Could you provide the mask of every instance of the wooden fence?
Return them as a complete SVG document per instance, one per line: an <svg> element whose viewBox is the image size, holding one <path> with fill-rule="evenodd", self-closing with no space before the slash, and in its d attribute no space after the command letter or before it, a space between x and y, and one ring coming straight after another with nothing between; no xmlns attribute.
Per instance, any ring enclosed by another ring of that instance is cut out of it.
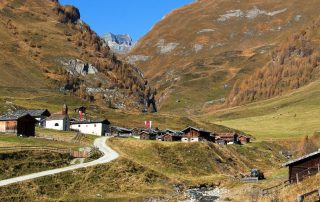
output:
<svg viewBox="0 0 320 202"><path fill-rule="evenodd" d="M318 201L320 201L320 188L315 190L314 190L310 192L308 192L302 195L300 195L297 197L297 201L299 202L303 202L306 198L315 194L319 195L318 196Z"/></svg>
<svg viewBox="0 0 320 202"><path fill-rule="evenodd" d="M290 181L289 180L285 180L287 181L284 181L280 183L277 185L264 189L262 189L261 193L262 195L266 195L271 194L289 185L290 185Z"/></svg>
<svg viewBox="0 0 320 202"><path fill-rule="evenodd" d="M71 149L64 148L58 147L52 147L48 146L44 147L28 146L19 146L15 147L0 147L0 152L11 152L28 151L46 151L62 153L70 153L71 151Z"/></svg>
<svg viewBox="0 0 320 202"><path fill-rule="evenodd" d="M306 177L313 175L315 175L320 172L320 165L316 166L318 167L311 167L299 172L299 173L296 174L296 178L290 180L292 181L296 181L298 183L304 179Z"/></svg>

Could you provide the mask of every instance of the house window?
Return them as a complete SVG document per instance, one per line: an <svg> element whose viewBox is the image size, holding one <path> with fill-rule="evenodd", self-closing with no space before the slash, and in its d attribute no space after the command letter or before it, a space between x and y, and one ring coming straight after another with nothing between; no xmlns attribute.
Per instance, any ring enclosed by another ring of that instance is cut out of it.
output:
<svg viewBox="0 0 320 202"><path fill-rule="evenodd" d="M55 126L59 126L59 123L55 123Z"/></svg>

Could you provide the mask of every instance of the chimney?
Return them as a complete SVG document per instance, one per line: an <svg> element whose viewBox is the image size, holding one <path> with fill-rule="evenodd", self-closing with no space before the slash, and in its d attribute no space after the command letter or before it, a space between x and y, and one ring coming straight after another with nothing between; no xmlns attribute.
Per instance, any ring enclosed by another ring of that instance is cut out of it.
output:
<svg viewBox="0 0 320 202"><path fill-rule="evenodd" d="M66 104L64 104L63 107L62 111L62 115L68 115L68 108Z"/></svg>

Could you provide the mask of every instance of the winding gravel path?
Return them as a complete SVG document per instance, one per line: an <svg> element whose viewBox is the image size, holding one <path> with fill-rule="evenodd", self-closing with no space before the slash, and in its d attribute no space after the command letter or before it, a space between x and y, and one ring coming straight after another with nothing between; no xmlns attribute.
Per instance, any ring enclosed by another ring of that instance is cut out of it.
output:
<svg viewBox="0 0 320 202"><path fill-rule="evenodd" d="M95 146L103 153L102 157L96 160L86 163L74 165L67 167L55 169L27 175L8 179L0 181L0 187L16 183L33 179L50 175L52 175L68 171L76 170L77 169L89 167L93 166L110 162L115 159L119 157L119 154L106 145L106 141L109 137L100 137L102 138L97 138L94 143Z"/></svg>

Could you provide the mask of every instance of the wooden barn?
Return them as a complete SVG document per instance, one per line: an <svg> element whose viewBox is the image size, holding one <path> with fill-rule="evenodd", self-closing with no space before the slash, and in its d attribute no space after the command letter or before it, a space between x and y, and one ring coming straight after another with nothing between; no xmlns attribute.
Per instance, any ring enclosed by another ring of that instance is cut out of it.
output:
<svg viewBox="0 0 320 202"><path fill-rule="evenodd" d="M155 133L152 131L142 131L139 133L140 139L141 140L156 140L157 138L157 133Z"/></svg>
<svg viewBox="0 0 320 202"><path fill-rule="evenodd" d="M216 142L219 144L240 144L239 137L237 133L221 133L220 135L219 133L217 137L216 135Z"/></svg>
<svg viewBox="0 0 320 202"><path fill-rule="evenodd" d="M181 134L171 133L166 133L163 137L163 141L172 142L176 141L180 141L182 140L182 136Z"/></svg>
<svg viewBox="0 0 320 202"><path fill-rule="evenodd" d="M191 142L208 141L215 142L215 136L211 132L200 129L193 127L187 127L187 128L181 131L183 133L181 141L184 142Z"/></svg>
<svg viewBox="0 0 320 202"><path fill-rule="evenodd" d="M0 132L5 133L11 133L15 134L19 136L25 136L29 137L31 136L35 136L35 125L38 121L29 114L22 113L18 112L16 112L12 114L8 114L0 116Z"/></svg>
<svg viewBox="0 0 320 202"><path fill-rule="evenodd" d="M305 177L317 174L320 170L320 150L317 151L288 162L283 165L285 167L289 167L289 179L288 179L290 183L294 183L302 181Z"/></svg>
<svg viewBox="0 0 320 202"><path fill-rule="evenodd" d="M246 144L251 142L251 137L250 136L240 135L239 138L240 143L242 144Z"/></svg>
<svg viewBox="0 0 320 202"><path fill-rule="evenodd" d="M45 126L45 122L46 118L50 117L51 115L51 113L46 109L20 109L22 110L17 110L16 113L23 114L28 114L30 115L37 120L39 125L37 126L43 127Z"/></svg>
<svg viewBox="0 0 320 202"><path fill-rule="evenodd" d="M125 128L116 126L111 126L110 131L111 129L111 134L112 136L121 137L131 137L133 133L132 130L132 129Z"/></svg>

